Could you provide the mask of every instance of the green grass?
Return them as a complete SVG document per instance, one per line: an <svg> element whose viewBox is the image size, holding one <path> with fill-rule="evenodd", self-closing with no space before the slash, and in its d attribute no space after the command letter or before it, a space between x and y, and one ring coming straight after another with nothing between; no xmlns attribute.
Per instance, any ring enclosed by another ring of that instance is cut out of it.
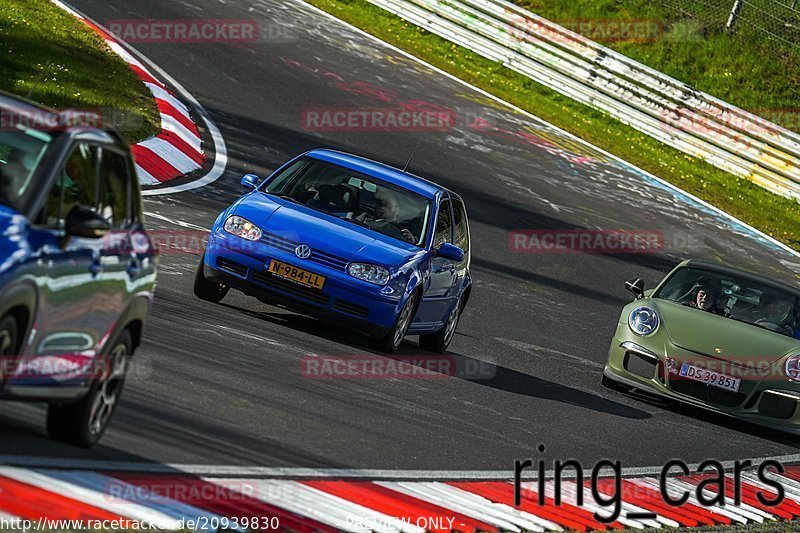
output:
<svg viewBox="0 0 800 533"><path fill-rule="evenodd" d="M414 26L364 0L306 0L312 4L454 75L534 114L676 185L722 209L795 249L800 251L800 205L714 167L709 164L671 148L593 109L569 99L501 65ZM588 4L592 0L580 0Z"/></svg>
<svg viewBox="0 0 800 533"><path fill-rule="evenodd" d="M796 39L798 13L781 6L774 0L751 0L742 7L741 17L731 34L724 29L732 1L706 0L701 1L669 0L511 0L518 5L597 40L602 44L723 100L755 113L795 131L800 131L800 43L794 48L782 42L770 39L764 31L752 26L753 21L778 36ZM662 28L652 33L652 38L620 40L599 38L596 30L581 30L578 21L590 21L600 28L607 22L651 21ZM759 13L756 9L763 9L769 14L793 23L795 27L779 28L778 19Z"/></svg>
<svg viewBox="0 0 800 533"><path fill-rule="evenodd" d="M83 23L46 0L0 0L0 89L58 109L78 109L102 112L104 117L114 117L122 135L132 142L144 139L156 133L160 125L158 111L152 96L142 82L118 56L111 52L100 37Z"/></svg>

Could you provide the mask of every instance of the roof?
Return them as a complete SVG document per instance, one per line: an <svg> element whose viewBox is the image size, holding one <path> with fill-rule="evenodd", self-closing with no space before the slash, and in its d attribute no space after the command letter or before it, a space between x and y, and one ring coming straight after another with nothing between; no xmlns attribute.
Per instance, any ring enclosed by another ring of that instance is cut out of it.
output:
<svg viewBox="0 0 800 533"><path fill-rule="evenodd" d="M720 264L704 261L691 259L683 262L681 266L691 267L745 278L773 288L791 293L800 297L800 287L792 286L773 279L769 278L746 271Z"/></svg>
<svg viewBox="0 0 800 533"><path fill-rule="evenodd" d="M0 90L0 107L6 112L16 114L34 114L51 119L57 119L59 115L57 111L24 99Z"/></svg>
<svg viewBox="0 0 800 533"><path fill-rule="evenodd" d="M0 90L0 108L5 116L1 118L8 124L19 124L43 131L47 131L55 129L61 131L73 130L104 129L111 132L111 128L95 128L90 126L93 122L102 123L102 118L93 111L69 110L59 111Z"/></svg>
<svg viewBox="0 0 800 533"><path fill-rule="evenodd" d="M315 149L306 154L310 157L344 167L407 189L432 199L438 192L446 189L428 180L388 165L358 156L338 151L325 149Z"/></svg>

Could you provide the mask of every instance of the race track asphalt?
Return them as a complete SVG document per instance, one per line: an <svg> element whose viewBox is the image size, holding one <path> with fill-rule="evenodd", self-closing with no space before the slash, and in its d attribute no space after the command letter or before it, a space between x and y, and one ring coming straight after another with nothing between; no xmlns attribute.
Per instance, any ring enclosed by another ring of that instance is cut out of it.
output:
<svg viewBox="0 0 800 533"><path fill-rule="evenodd" d="M229 165L222 179L199 190L145 200L151 226L169 230L209 229L217 213L243 192L238 182L245 171L265 175L293 155L318 146L341 149L402 166L419 140L420 147L409 169L457 191L466 201L472 227L474 292L449 353L463 362L484 362L495 373L491 379L313 380L300 375L301 358L311 354L372 354L362 337L231 293L219 306L200 301L191 294L196 254L163 253L156 301L143 344L112 426L99 446L89 451L50 442L44 437L42 408L10 403L0 406L0 454L158 463L406 469L511 470L515 458L578 459L588 465L602 458L620 459L625 467L657 465L676 457L692 462L710 458L723 460L795 453L798 444L779 435L690 410L647 402L605 389L599 380L619 310L629 299L622 282L637 275L652 285L684 257L709 259L788 279L800 270L800 260L656 181L338 23L293 0L139 0L135 1L71 0L76 9L105 24L122 19L257 19L279 38L256 43L218 44L140 43L134 46L172 75L199 100L220 129L228 146ZM664 235L665 249L653 254L522 254L509 250L508 232L519 229L622 229L655 231ZM458 115L454 128L436 132L311 132L300 123L304 110L328 108L397 108L404 106L444 108ZM412 336L400 353L422 354Z"/></svg>

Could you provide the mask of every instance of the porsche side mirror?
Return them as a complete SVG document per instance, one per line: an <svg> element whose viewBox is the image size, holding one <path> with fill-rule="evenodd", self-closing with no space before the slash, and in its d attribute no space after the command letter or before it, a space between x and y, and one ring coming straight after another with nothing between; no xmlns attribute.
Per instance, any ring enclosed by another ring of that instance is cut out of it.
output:
<svg viewBox="0 0 800 533"><path fill-rule="evenodd" d="M251 190L255 189L257 186L259 178L257 175L251 174L247 174L242 177L241 184L245 189Z"/></svg>
<svg viewBox="0 0 800 533"><path fill-rule="evenodd" d="M457 263L463 261L464 257L464 251L460 248L452 244L448 243L442 243L436 250L438 256L442 257L446 259L451 260Z"/></svg>
<svg viewBox="0 0 800 533"><path fill-rule="evenodd" d="M636 299L641 299L644 295L644 281L640 278L635 278L629 280L625 282L625 288L632 293L633 293Z"/></svg>

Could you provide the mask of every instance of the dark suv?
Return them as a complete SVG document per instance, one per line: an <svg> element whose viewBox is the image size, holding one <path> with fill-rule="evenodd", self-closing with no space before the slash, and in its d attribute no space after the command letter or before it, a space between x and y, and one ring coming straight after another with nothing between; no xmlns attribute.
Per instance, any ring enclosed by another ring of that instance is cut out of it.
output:
<svg viewBox="0 0 800 533"><path fill-rule="evenodd" d="M48 402L47 431L51 438L87 447L96 443L107 427L119 398L130 359L140 341L155 286L157 255L145 230L138 181L128 145L114 131L74 123L75 118L0 94L0 398Z"/></svg>

